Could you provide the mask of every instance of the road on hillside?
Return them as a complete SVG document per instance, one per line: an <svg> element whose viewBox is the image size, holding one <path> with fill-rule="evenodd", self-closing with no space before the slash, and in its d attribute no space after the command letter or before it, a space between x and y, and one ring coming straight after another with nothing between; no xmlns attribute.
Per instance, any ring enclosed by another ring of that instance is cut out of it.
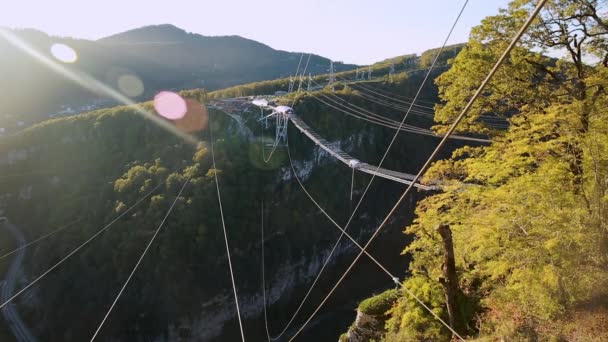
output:
<svg viewBox="0 0 608 342"><path fill-rule="evenodd" d="M36 340L18 314L14 303L10 303L2 308L2 314L17 342L35 342ZM18 277L22 272L22 265L25 255L25 249L22 249L15 253L11 264L8 271L5 276L0 293L0 302L3 303L10 299L14 295L16 284ZM19 247L23 247L26 243L25 237L18 227L6 221L0 223L0 227L11 233L16 241Z"/></svg>

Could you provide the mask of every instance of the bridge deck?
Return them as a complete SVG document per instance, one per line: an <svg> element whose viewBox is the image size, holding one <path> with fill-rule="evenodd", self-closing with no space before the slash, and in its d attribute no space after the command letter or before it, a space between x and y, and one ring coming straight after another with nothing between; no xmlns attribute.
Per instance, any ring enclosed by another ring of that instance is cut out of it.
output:
<svg viewBox="0 0 608 342"><path fill-rule="evenodd" d="M328 142L311 129L307 124L296 115L292 114L289 118L296 128L299 130L321 148L328 152L328 153L348 166L352 167L350 162L354 161L358 162L355 167L357 170L380 177L405 184L410 185L415 177L414 175L403 173L382 168L376 166L361 162L344 152L335 145ZM434 186L426 186L415 182L414 186L423 190L431 190L435 188Z"/></svg>

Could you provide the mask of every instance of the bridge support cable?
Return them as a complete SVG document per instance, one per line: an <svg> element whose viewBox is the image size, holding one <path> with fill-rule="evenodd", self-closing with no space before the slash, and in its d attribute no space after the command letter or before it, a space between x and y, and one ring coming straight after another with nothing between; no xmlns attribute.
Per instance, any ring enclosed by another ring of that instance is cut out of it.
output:
<svg viewBox="0 0 608 342"><path fill-rule="evenodd" d="M366 82L365 88L372 89L378 92L382 92L388 95L390 99L408 105L412 102L412 98L408 97L395 93L390 92L376 87L372 87L369 83L371 82ZM422 105L417 105L417 106L433 110L434 108L429 105L434 105L437 103L427 100L417 99L417 102L421 103L425 103L430 106ZM363 86L363 82L353 82L349 80L343 78L339 79L349 85L354 84L361 86ZM407 74L427 69L417 69L415 70L406 71ZM404 99L404 101L397 101L397 99Z"/></svg>
<svg viewBox="0 0 608 342"><path fill-rule="evenodd" d="M83 218L80 218L76 220L62 226L34 240L15 249L1 256L0 255L0 260L1 260L28 247L48 238L64 230L74 226L77 223L83 220Z"/></svg>
<svg viewBox="0 0 608 342"><path fill-rule="evenodd" d="M108 318L136 272L144 258L147 253L154 242L165 223L167 219L173 210L176 204L183 192L186 187L189 183L192 176L189 176L182 186L158 227L139 258L125 282L102 320L90 340L91 342L95 340Z"/></svg>
<svg viewBox="0 0 608 342"><path fill-rule="evenodd" d="M379 92L379 90L368 85L364 85L361 83L349 83L348 86L355 86L364 89L369 92L385 98L394 102L397 102L403 105L408 106L412 103L410 98L410 101L403 101L398 99L398 94L386 95ZM414 104L415 107L431 110L431 114L434 109L433 107L419 104ZM418 102L422 102L422 100L418 100ZM434 105L436 103L430 103ZM382 91L385 92L387 91Z"/></svg>
<svg viewBox="0 0 608 342"><path fill-rule="evenodd" d="M271 159L274 153L278 147L279 143L279 139L275 139L275 141L270 152L268 156L266 156L265 147L266 147L263 141L262 142L262 148L263 160L267 165Z"/></svg>
<svg viewBox="0 0 608 342"><path fill-rule="evenodd" d="M353 88L357 91L357 95L370 101L383 106L397 110L402 111L408 110L402 105L393 103L388 100L376 97L366 92L368 91L357 88L362 85L353 83L348 86L354 86ZM504 128L508 127L506 119L499 117L486 115L482 115L478 117L483 120L484 124L496 127L497 128ZM431 119L434 118L434 112L426 112L418 110L419 111L412 111L413 114L429 118Z"/></svg>
<svg viewBox="0 0 608 342"><path fill-rule="evenodd" d="M225 244L232 286L234 296L237 315L240 332L242 341L245 342L245 336L242 321L235 280L233 267L231 259L230 249L227 235L227 231L225 221L222 204L221 195L217 173L217 168L216 164L213 143L213 138L211 120L209 116L209 126L210 146L212 158L213 172L215 181L218 201Z"/></svg>
<svg viewBox="0 0 608 342"><path fill-rule="evenodd" d="M267 312L266 286L265 281L266 276L265 275L265 251L264 216L264 202L262 199L261 204L261 267L262 287L264 316L265 330L268 341L272 341L270 334Z"/></svg>
<svg viewBox="0 0 608 342"><path fill-rule="evenodd" d="M98 231L88 239L82 243L71 252L52 266L26 286L0 305L0 309L2 308L33 286L50 273L57 268L99 236L110 228L115 223L131 211L160 188L166 182L164 181L157 185L132 205Z"/></svg>
<svg viewBox="0 0 608 342"><path fill-rule="evenodd" d="M308 191L299 178L295 169L289 150L289 145L287 149L291 167L295 178L303 191L314 204L336 228L340 230L341 234L338 240L338 242L345 236L361 251L359 255L364 254L384 272L388 275L391 280L398 286L402 288L413 298L419 303L432 315L449 330L462 341L464 340L451 326L442 319L420 299L400 282L398 277L394 275L381 263L366 250L366 247L361 246L346 230L346 227L342 227L330 216ZM293 340L309 321L307 321L289 341ZM330 260L331 254L330 254L326 260Z"/></svg>
<svg viewBox="0 0 608 342"><path fill-rule="evenodd" d="M355 169L353 166L352 170L351 179L350 196L350 205L352 206L353 195L354 187L354 181Z"/></svg>
<svg viewBox="0 0 608 342"><path fill-rule="evenodd" d="M363 201L375 178L391 148L396 138L408 115L407 112L400 123L400 127L396 132L376 169L376 173L372 173L372 176L356 205L343 229L346 231L353 219L358 209ZM468 3L468 0L465 0L462 7L450 29L441 47L437 52L432 63L417 92L415 100L417 99L421 92L440 55L443 51L456 26L459 21L462 14ZM288 324L285 328L283 332L287 329L301 309L323 273L333 254L343 238L343 233L338 239L323 264L320 270L297 309L292 316ZM320 307L318 307L314 313L296 333L291 339L295 338L312 319ZM416 183L410 183L410 187ZM292 171L296 171L292 167Z"/></svg>
<svg viewBox="0 0 608 342"><path fill-rule="evenodd" d="M332 248L328 256L324 261L322 266L320 270L298 306L294 312L291 316L284 328L275 336L271 336L269 331L268 326L266 315L266 301L264 298L265 308L264 306L265 314L265 320L268 338L269 341L276 341L280 339L286 332L293 323L295 319L303 307L316 285L324 271L341 240L342 235L336 242ZM288 140L287 136L287 150L289 158L292 171L297 177L296 171L293 165L292 159L290 154ZM265 280L264 260L262 258L262 268L263 266L262 276ZM265 299L265 281L263 279L264 294ZM262 248L264 248L264 242L262 239ZM263 218L262 220L262 224L263 226ZM262 231L264 229L262 226Z"/></svg>
<svg viewBox="0 0 608 342"><path fill-rule="evenodd" d="M378 99L367 94L352 86L356 86L359 84L353 83L347 85L353 88L357 93L353 93L363 98L369 99L373 102L384 105L387 107L401 111L406 111L409 109L402 105L395 104L391 103L386 100L382 99ZM430 118L434 118L434 112L420 109L415 109L413 108L410 112L411 114L425 117ZM373 115L385 119L389 119L384 116L369 112ZM338 99L342 102L346 101L332 93L332 95ZM361 108L351 103L351 105L361 109Z"/></svg>
<svg viewBox="0 0 608 342"><path fill-rule="evenodd" d="M400 125L398 121L390 119L350 103L340 98L340 102L324 94L320 95L336 104L336 105L331 104L320 98L313 93L308 93L318 101L330 107L355 118L392 129L439 138L443 137L430 130L407 124ZM469 137L458 135L452 135L449 139L486 143L491 141L487 139ZM358 109L352 109L348 106L356 107Z"/></svg>
<svg viewBox="0 0 608 342"><path fill-rule="evenodd" d="M335 104L328 103L313 93L310 93L316 100L330 107L340 111L348 115L379 125L394 129L397 129L400 122L375 113L371 114L369 111L348 102L340 98L337 100L322 93L319 95ZM430 135L434 135L434 132L421 128L407 124L405 124L401 127L401 131L405 131ZM357 108L357 109L350 108L352 107Z"/></svg>
<svg viewBox="0 0 608 342"><path fill-rule="evenodd" d="M374 115L374 116L357 111L353 112L351 108L345 104L338 101L326 95L322 94L319 95L336 104L329 103L313 93L309 93L313 98L325 105L353 117L378 125L393 129L398 129L399 122L388 118ZM434 135L434 133L428 130L428 132L421 128L420 128L406 124L401 127L401 131L424 134L427 135Z"/></svg>
<svg viewBox="0 0 608 342"><path fill-rule="evenodd" d="M399 95L388 91L373 87L369 84L366 84L362 82L357 83L349 82L347 86L354 86L357 91L363 95L374 102L388 106L393 106L392 108L400 110L407 110L406 106L412 102L399 100ZM504 118L487 115L481 115L480 118L491 121L496 121L496 124L504 124L506 120ZM425 108L431 111L425 114L428 116L434 117L434 107L420 105L416 104L415 106ZM427 102L434 105L440 104L441 103ZM376 95L383 97L381 98L374 95ZM418 100L419 103L422 100Z"/></svg>
<svg viewBox="0 0 608 342"><path fill-rule="evenodd" d="M355 168L362 172L377 176L408 185L412 182L414 175L404 173L390 170L361 162L344 152L339 148L325 140L316 133L299 117L295 115L291 115L290 120L296 128L310 139L319 147L327 152L333 157L350 167ZM413 186L423 190L432 190L437 187L434 185L426 185L418 183Z"/></svg>
<svg viewBox="0 0 608 342"><path fill-rule="evenodd" d="M369 115L382 120L397 124L400 122L395 120L368 110L364 108L347 101L334 93L330 93L330 95L327 95L322 92L320 92L321 95L335 103L338 103L344 106L348 106L356 108L360 111L366 112ZM422 116L428 118L433 118L434 114L419 110L420 109L411 109L410 114ZM407 108L401 107L389 107L400 111L407 111ZM365 93L358 92L357 95L364 98ZM414 125L410 127L415 127Z"/></svg>
<svg viewBox="0 0 608 342"><path fill-rule="evenodd" d="M281 338L293 323L295 319L299 313L309 297L316 285L324 271L330 260L335 251L339 245L340 239L334 244L327 258L325 259L321 268L317 275L298 306L294 312L281 332L274 336L271 336L268 329L268 324L266 328L268 332L268 341L275 341ZM298 180L297 175L292 160L289 149L289 145L287 142L287 150L289 158L292 171L295 175ZM262 248L264 248L263 245L263 239L262 242ZM264 270L263 273L263 279L265 279L264 276ZM262 262L264 265L264 258ZM266 303L265 299L263 303ZM265 311L266 313L266 306Z"/></svg>
<svg viewBox="0 0 608 342"><path fill-rule="evenodd" d="M264 162L267 163L269 162L277 148L279 144L280 139L278 138L282 132L283 133L286 134L287 128L287 124L286 124L283 131L279 131L277 127L277 133L273 147L267 158L265 152L265 145L262 146L263 158ZM309 64L311 53L309 53L305 67L302 73L303 76L306 72ZM297 76L299 72L302 60L304 53L302 53L299 61L295 75ZM290 107L293 107L295 103L296 98L295 95ZM266 119L265 121L267 129L268 128ZM298 92L301 91L299 87ZM278 125L278 120L277 123Z"/></svg>
<svg viewBox="0 0 608 342"><path fill-rule="evenodd" d="M341 79L345 84L351 87L358 92L358 95L373 102L387 107L401 111L406 111L411 102L409 101L402 101L398 99L399 95L383 90L382 91L391 95L386 95L379 93L380 89L371 87L370 85L363 82L353 82L345 79ZM506 126L507 123L505 118L488 115L482 115L478 118L485 120L485 124L489 124L488 121L495 121L491 124L498 126ZM436 108L432 107L414 104L414 106L430 110L430 112L421 109L411 110L412 114L433 118L435 109ZM428 102L431 104L436 105L441 103ZM393 101L397 101L399 103L391 102Z"/></svg>
<svg viewBox="0 0 608 342"><path fill-rule="evenodd" d="M502 63L503 63L519 40L531 24L548 0L539 0L537 5L510 43L503 53L496 62L462 111L452 124L446 134L439 143L415 177L415 181L421 178L445 144L448 138L455 130L494 75ZM298 331L291 337L289 341L293 341L312 320L356 264L362 255L367 254L366 250L374 240L385 225L414 186L409 185L403 193L364 246L344 273ZM407 289L401 284L402 288Z"/></svg>
<svg viewBox="0 0 608 342"><path fill-rule="evenodd" d="M303 79L308 67L310 61L311 55L311 53L309 53L308 56L304 69L304 71L300 74L300 78L299 83L298 92L300 92L302 88ZM293 105L292 106L293 108Z"/></svg>

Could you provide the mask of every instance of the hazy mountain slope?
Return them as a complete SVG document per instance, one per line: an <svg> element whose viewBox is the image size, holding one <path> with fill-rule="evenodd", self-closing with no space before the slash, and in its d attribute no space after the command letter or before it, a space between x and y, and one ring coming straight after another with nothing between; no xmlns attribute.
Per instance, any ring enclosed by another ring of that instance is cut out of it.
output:
<svg viewBox="0 0 608 342"><path fill-rule="evenodd" d="M214 89L247 82L283 77L295 73L301 54L276 50L263 44L237 36L209 37L190 33L171 25L159 25L135 29L95 41L53 37L36 30L16 30L12 32L43 54L50 57L50 47L57 42L71 46L77 53L79 59L69 68L89 74L113 87L118 89L118 78L123 75L134 75L142 81L145 90L135 99L140 100L148 99L160 90L169 89L178 90L199 87ZM0 103L0 126L12 131L20 120L28 125L62 111L69 112L87 111L81 106L93 104L98 108L113 105L106 98L89 92L53 72L3 39L0 39L0 64L1 68L0 89L4 99ZM312 55L308 70L314 74L326 72L330 62L327 58ZM336 64L337 70L348 70L355 66Z"/></svg>

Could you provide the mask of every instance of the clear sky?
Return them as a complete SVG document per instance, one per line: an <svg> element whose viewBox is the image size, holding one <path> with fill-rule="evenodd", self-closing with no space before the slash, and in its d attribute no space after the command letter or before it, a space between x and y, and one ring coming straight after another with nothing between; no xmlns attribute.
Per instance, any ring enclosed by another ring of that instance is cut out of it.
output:
<svg viewBox="0 0 608 342"><path fill-rule="evenodd" d="M310 0L306 1L252 0L102 0L21 0L4 2L0 15L0 25L16 28L35 28L54 35L91 39L95 39L146 25L170 23L187 31L207 35L238 35L259 41L280 50L312 52L336 60L352 63L365 64L398 55L415 52L419 53L429 48L438 47L444 39L464 0ZM450 42L454 43L466 41L471 27L477 25L483 17L497 13L498 8L507 6L508 0L471 0Z"/></svg>

